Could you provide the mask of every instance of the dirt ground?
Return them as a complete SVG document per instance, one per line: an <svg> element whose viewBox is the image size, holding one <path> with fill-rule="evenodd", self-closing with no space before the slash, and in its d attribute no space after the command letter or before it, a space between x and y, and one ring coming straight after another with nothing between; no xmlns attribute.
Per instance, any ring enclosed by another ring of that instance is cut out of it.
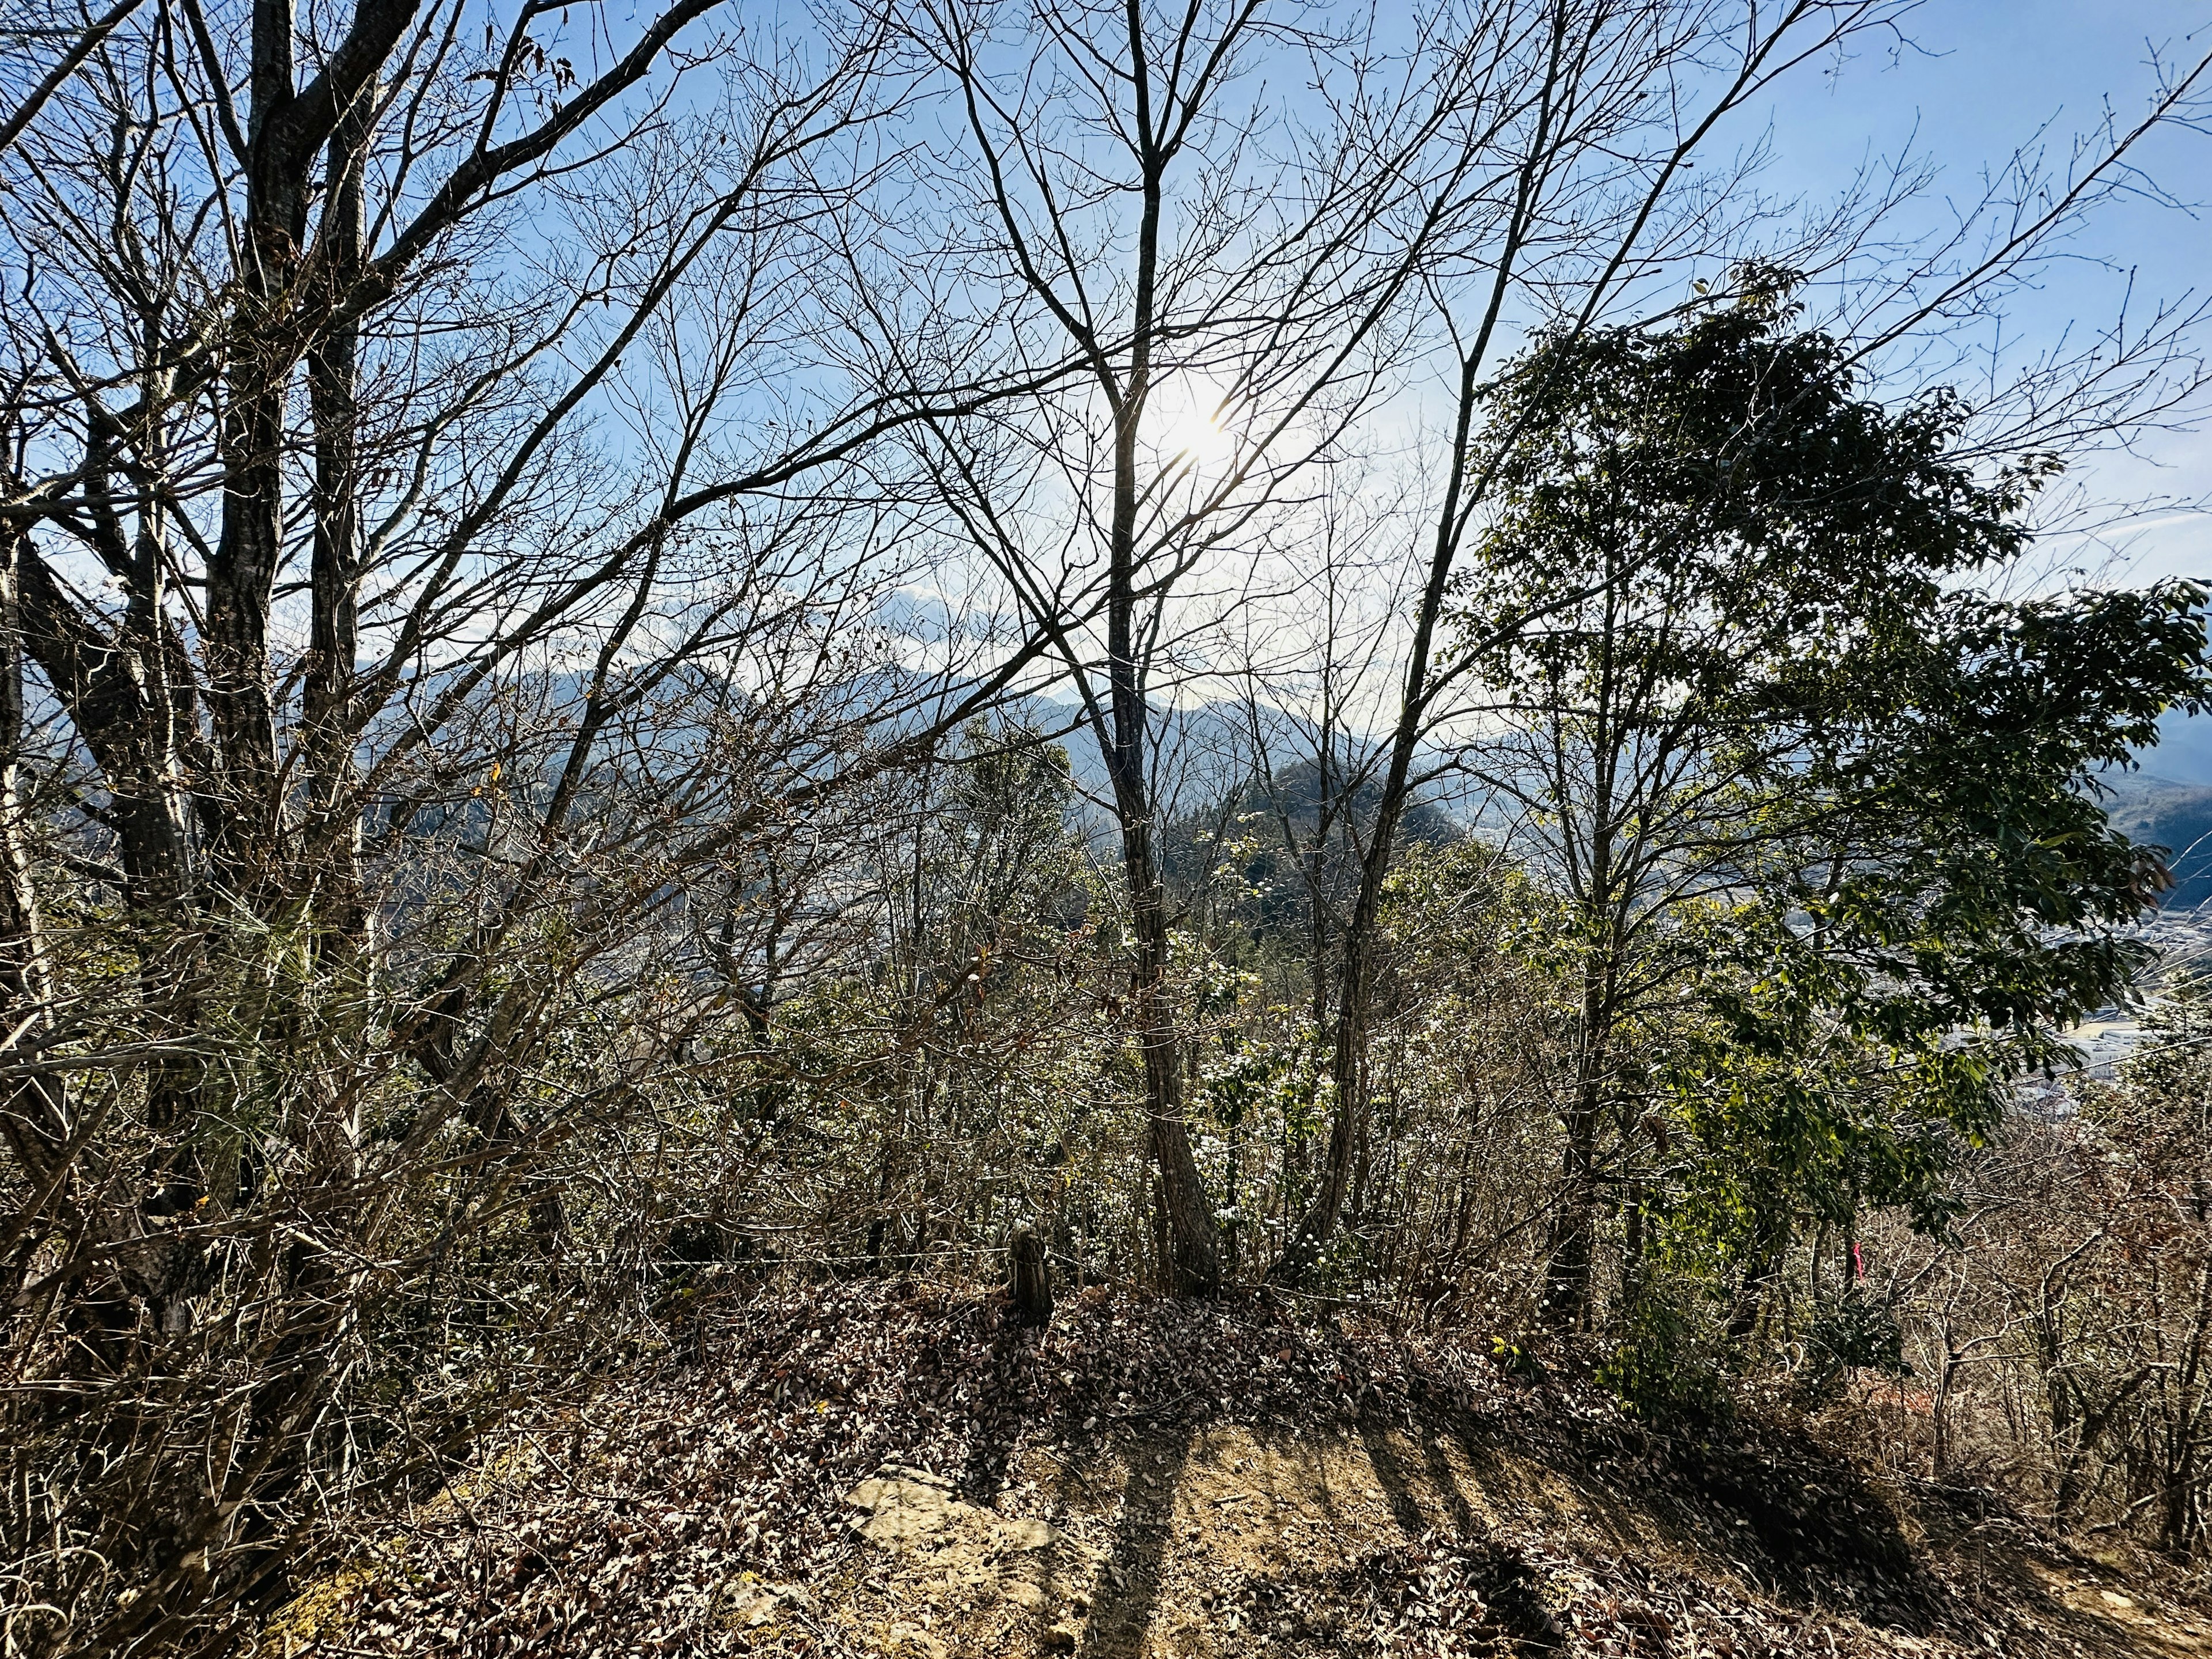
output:
<svg viewBox="0 0 2212 1659"><path fill-rule="evenodd" d="M1881 1486L1798 1417L1741 1413L1662 1433L1572 1374L1507 1375L1467 1345L1304 1320L1261 1303L1200 1307L1094 1293L1066 1301L1044 1332L1010 1325L993 1299L886 1285L743 1303L697 1355L611 1378L592 1406L538 1425L368 1545L346 1548L264 1628L254 1659L417 1655L457 1659L774 1655L779 1659L1018 1659L1073 1654L1109 1659L1467 1659L1547 1654L1692 1659L2179 1659L2212 1653L2212 1626L2155 1565L2090 1554L2051 1539L1988 1491Z"/></svg>
<svg viewBox="0 0 2212 1659"><path fill-rule="evenodd" d="M1971 1569L1976 1590L2010 1601L2013 1616L1992 1622L1933 1588L1884 1607L1845 1584L1829 1604L1790 1583L1791 1540L1762 1536L1747 1514L1668 1517L1547 1466L1440 1431L1379 1430L1275 1437L1233 1425L1140 1437L1079 1457L1037 1446L1012 1462L1003 1487L985 1503L954 1497L946 1483L889 1472L851 1493L859 1556L835 1583L811 1587L741 1586L727 1607L762 1652L825 1646L905 1659L1073 1654L1109 1659L1222 1659L1252 1653L1893 1654L2192 1655L2212 1652L2212 1625L2117 1588L2092 1565L2026 1557L1917 1523L1903 1546L1939 1549Z"/></svg>

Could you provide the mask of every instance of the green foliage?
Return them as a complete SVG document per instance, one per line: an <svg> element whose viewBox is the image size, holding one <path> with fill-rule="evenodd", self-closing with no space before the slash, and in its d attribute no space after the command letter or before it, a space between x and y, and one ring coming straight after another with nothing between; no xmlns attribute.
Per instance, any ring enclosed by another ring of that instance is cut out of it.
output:
<svg viewBox="0 0 2212 1659"><path fill-rule="evenodd" d="M1890 1377L1909 1376L1913 1370L1903 1353L1903 1334L1893 1308L1855 1285L1840 1297L1819 1307L1807 1328L1804 1340L1805 1358L1793 1381L1799 1401L1807 1406L1829 1403L1841 1393L1848 1371L1864 1369Z"/></svg>
<svg viewBox="0 0 2212 1659"><path fill-rule="evenodd" d="M2068 1063L2067 1027L2128 993L2147 956L2131 930L2166 882L2160 854L2112 830L2099 805L2099 775L2155 740L2159 714L2212 697L2203 589L2189 584L2008 600L1974 585L2027 546L2026 507L2056 463L2038 455L1990 472L1965 456L1966 408L1946 392L1892 407L1864 394L1844 344L1801 325L1786 275L1749 273L1748 297L1655 328L1607 329L1539 342L1492 393L1488 420L1506 455L1483 556L1455 595L1463 660L1492 690L1504 729L1483 775L1533 825L1530 871L1552 902L1528 907L1526 961L1559 1010L1572 1068L1558 1093L1572 1211L1664 1268L1670 1295L1734 1297L1777 1268L1796 1224L1847 1222L1863 1206L1900 1206L1924 1230L1943 1224L1955 1158L1991 1134L2019 1079ZM1656 1291L1628 1297L1615 1374L1625 1394L1644 1399L1705 1327Z"/></svg>
<svg viewBox="0 0 2212 1659"><path fill-rule="evenodd" d="M2200 1131L2212 1127L2212 974L2198 965L2176 971L2161 988L2161 996L2142 1020L2148 1042L2121 1068L2120 1088L2130 1104L2148 1108L2158 1116ZM2085 1109L2094 1119L2112 1103L2107 1097L2093 1095Z"/></svg>
<svg viewBox="0 0 2212 1659"><path fill-rule="evenodd" d="M1595 1378L1636 1415L1659 1425L1707 1426L1726 1417L1731 1399L1728 1385L1728 1352L1720 1316L1709 1285L1695 1278L1662 1279L1637 1287L1618 1311L1610 1350L1595 1371Z"/></svg>

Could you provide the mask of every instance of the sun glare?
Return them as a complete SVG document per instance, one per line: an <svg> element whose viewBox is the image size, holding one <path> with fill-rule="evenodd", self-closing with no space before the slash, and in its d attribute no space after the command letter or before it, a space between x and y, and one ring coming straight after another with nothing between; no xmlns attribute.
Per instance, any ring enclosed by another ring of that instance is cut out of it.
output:
<svg viewBox="0 0 2212 1659"><path fill-rule="evenodd" d="M1186 376L1163 386L1155 396L1153 428L1164 465L1185 465L1198 471L1211 471L1227 462L1234 453L1236 440L1223 422L1227 398L1218 386Z"/></svg>

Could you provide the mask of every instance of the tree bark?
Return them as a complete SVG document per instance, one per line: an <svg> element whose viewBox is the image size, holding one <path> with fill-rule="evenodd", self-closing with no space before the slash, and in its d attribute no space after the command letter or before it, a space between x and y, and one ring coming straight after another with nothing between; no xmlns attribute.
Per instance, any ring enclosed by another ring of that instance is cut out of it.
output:
<svg viewBox="0 0 2212 1659"><path fill-rule="evenodd" d="M1038 1328L1049 1322L1054 1305L1049 1271L1043 1241L1026 1225L1015 1228L1010 1242L1010 1286L1012 1308L1019 1323Z"/></svg>
<svg viewBox="0 0 2212 1659"><path fill-rule="evenodd" d="M291 154L285 114L295 101L294 14L290 0L254 0L252 29L245 211L233 350L226 368L222 452L225 483L219 537L207 570L206 693L222 762L223 833L218 848L226 884L240 896L271 888L282 814L267 628L282 551L285 392L299 353L290 318L307 216L307 182Z"/></svg>
<svg viewBox="0 0 2212 1659"><path fill-rule="evenodd" d="M318 935L352 942L362 927L353 686L359 650L357 606L362 542L360 521L359 328L348 307L349 295L362 276L366 259L365 166L374 109L374 86L363 90L341 119L328 145L327 194L321 226L319 282L327 297L323 308L340 319L322 332L308 355L307 374L315 446L314 531L312 556L310 640L303 674L302 709L310 806L306 881L308 901L318 911Z"/></svg>
<svg viewBox="0 0 2212 1659"><path fill-rule="evenodd" d="M1137 614L1142 576L1136 549L1139 428L1151 392L1165 155L1156 137L1140 13L1133 4L1128 14L1141 191L1130 362L1115 395L1114 468L1109 542L1108 649L1112 743L1109 761L1120 823L1135 952L1132 1000L1142 1054L1152 1148L1159 1168L1172 1251L1171 1282L1180 1294L1209 1297L1218 1289L1221 1270L1212 1209L1193 1155L1184 1111L1181 1055L1167 982L1170 937L1164 889L1157 861L1146 685L1137 645Z"/></svg>

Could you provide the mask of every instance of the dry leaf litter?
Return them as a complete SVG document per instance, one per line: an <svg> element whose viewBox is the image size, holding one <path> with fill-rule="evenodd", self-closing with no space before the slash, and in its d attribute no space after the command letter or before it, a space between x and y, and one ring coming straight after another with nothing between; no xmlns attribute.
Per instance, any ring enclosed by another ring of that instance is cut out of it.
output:
<svg viewBox="0 0 2212 1659"><path fill-rule="evenodd" d="M885 1655L1369 1656L1678 1656L1682 1659L2212 1653L2212 1626L2048 1547L2021 1523L1940 1493L1880 1493L1787 1420L1738 1423L1708 1445L1658 1436L1625 1419L1601 1391L1564 1374L1518 1382L1465 1344L1298 1316L1265 1297L1202 1304L1089 1292L1066 1299L1045 1331L1017 1327L998 1298L901 1282L825 1286L781 1298L730 1298L697 1313L683 1348L607 1378L589 1409L543 1425L308 1589L263 1638L267 1656Z"/></svg>

